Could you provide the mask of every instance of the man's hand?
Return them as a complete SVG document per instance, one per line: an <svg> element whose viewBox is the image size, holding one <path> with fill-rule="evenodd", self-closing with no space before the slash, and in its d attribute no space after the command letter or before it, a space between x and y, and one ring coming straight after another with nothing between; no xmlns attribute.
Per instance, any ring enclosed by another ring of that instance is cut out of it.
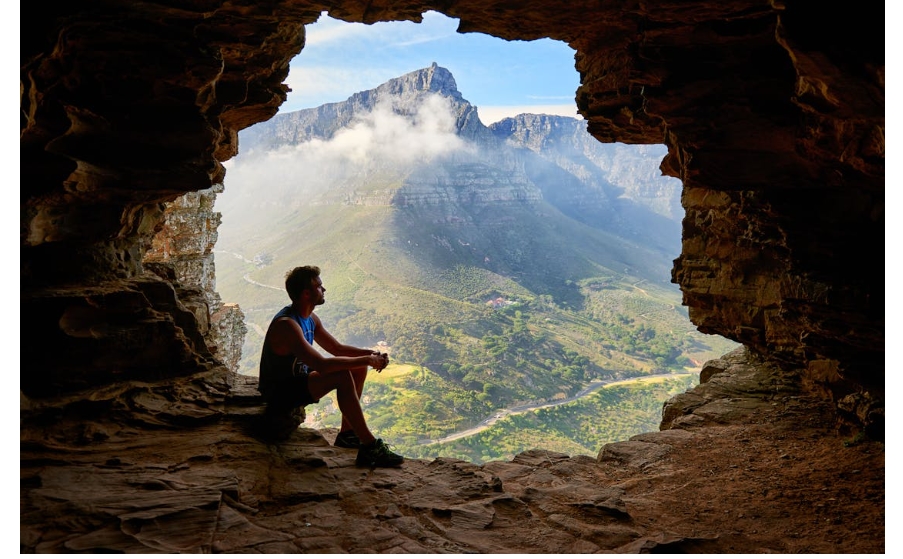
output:
<svg viewBox="0 0 903 559"><path fill-rule="evenodd" d="M371 365L377 372L381 372L388 364L389 360L388 354L381 353L377 351L372 352L372 356L376 360L371 359Z"/></svg>

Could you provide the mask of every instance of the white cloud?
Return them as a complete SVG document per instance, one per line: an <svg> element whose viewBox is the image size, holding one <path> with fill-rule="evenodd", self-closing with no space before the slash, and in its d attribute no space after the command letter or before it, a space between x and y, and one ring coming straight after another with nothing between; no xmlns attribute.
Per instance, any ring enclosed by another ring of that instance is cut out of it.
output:
<svg viewBox="0 0 903 559"><path fill-rule="evenodd" d="M402 164L425 160L456 150L464 149L465 144L455 133L455 120L449 101L441 96L435 95L427 98L419 108L412 119L396 114L390 105L382 104L360 119L348 129L341 131L326 145L337 154L357 164L376 159L383 161Z"/></svg>
<svg viewBox="0 0 903 559"><path fill-rule="evenodd" d="M470 148L455 132L456 119L448 99L437 94L426 98L412 117L406 117L395 113L391 104L380 104L370 113L358 117L348 128L341 130L330 140L315 140L262 153L250 150L227 163L226 189L246 189L250 188L264 192L269 187L315 191L332 178L344 176L368 168L406 165Z"/></svg>
<svg viewBox="0 0 903 559"><path fill-rule="evenodd" d="M506 118L526 113L556 115L582 119L578 112L575 104L543 105L496 106L482 106L478 107L478 114L482 123L488 125Z"/></svg>

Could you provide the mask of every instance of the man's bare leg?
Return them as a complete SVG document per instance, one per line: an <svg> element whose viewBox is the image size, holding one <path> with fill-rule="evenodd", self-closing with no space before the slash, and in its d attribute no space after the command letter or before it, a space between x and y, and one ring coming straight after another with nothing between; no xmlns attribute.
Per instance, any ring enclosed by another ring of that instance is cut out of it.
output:
<svg viewBox="0 0 903 559"><path fill-rule="evenodd" d="M343 418L342 422L344 428L346 421L351 430L355 433L364 445L368 445L376 439L367 426L360 403L360 393L355 385L355 381L350 371L345 370L325 374L314 371L308 376L308 388L313 398L318 399L334 389L340 410Z"/></svg>
<svg viewBox="0 0 903 559"><path fill-rule="evenodd" d="M351 371L346 370L327 374L311 373L308 380L308 387L311 394L314 398L319 398L335 388L339 407L343 415L343 420L347 420L360 441L355 464L359 466L372 467L393 467L400 466L405 460L403 456L394 452L384 443L373 436L366 423L360 403L360 396L361 392L356 385L354 377Z"/></svg>
<svg viewBox="0 0 903 559"><path fill-rule="evenodd" d="M366 380L368 372L368 367L360 367L349 370L354 381L358 399L360 401L363 391L364 384ZM345 416L343 411L342 422L340 432L345 432L353 429L352 425Z"/></svg>

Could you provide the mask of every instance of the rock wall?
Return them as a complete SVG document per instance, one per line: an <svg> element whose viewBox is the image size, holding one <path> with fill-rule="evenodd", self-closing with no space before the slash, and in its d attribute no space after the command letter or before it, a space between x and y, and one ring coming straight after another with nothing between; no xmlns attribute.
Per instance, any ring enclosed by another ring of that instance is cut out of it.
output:
<svg viewBox="0 0 903 559"><path fill-rule="evenodd" d="M224 186L220 184L205 190L186 194L165 206L164 219L144 259L145 267L175 286L180 300L189 308L196 318L200 329L213 356L234 372L238 372L242 346L247 329L244 323L244 314L236 304L224 304L216 290L215 265L213 251L217 238L217 229L221 222L221 215L213 210L216 194L222 192Z"/></svg>

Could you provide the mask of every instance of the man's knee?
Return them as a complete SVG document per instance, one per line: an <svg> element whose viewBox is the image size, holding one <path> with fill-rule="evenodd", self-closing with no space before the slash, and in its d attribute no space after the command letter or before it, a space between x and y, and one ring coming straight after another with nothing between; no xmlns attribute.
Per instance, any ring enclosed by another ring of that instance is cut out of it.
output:
<svg viewBox="0 0 903 559"><path fill-rule="evenodd" d="M323 395L333 390L345 389L354 386L354 380L351 370L334 371L326 374L317 372L311 373L309 381L310 392L317 396L318 394Z"/></svg>
<svg viewBox="0 0 903 559"><path fill-rule="evenodd" d="M355 385L355 380L353 370L345 370L343 371L338 371L335 373L336 379L336 388L353 388Z"/></svg>

